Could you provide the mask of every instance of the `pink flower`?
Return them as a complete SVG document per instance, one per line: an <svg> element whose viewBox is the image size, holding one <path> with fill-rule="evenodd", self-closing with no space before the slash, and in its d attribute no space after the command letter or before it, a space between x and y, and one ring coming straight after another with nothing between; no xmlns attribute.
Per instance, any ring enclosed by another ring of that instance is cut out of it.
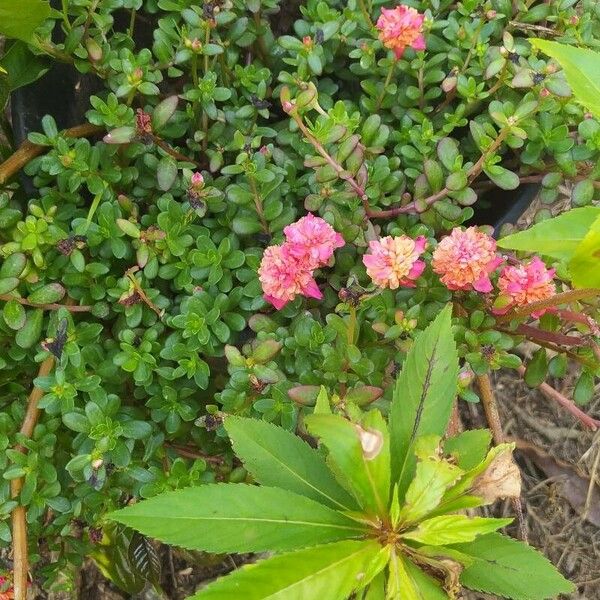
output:
<svg viewBox="0 0 600 600"><path fill-rule="evenodd" d="M409 46L417 50L424 50L426 46L424 37L422 34L422 27L424 19L424 15L419 13L416 9L404 5L400 5L392 9L383 8L380 16L375 26L380 30L379 38L387 48L394 50L395 54L398 59L402 57L405 49Z"/></svg>
<svg viewBox="0 0 600 600"><path fill-rule="evenodd" d="M197 190L201 189L204 185L204 180L203 175L199 172L194 172L191 178L190 183L192 188L196 190Z"/></svg>
<svg viewBox="0 0 600 600"><path fill-rule="evenodd" d="M415 240L407 236L403 235L398 237L387 236L369 243L369 253L363 256L363 262L367 269L368 274L376 285L382 288L396 289L401 286L408 287L415 287L414 281L422 274L425 267L424 261L418 259L425 249L426 243L425 237L419 237Z"/></svg>
<svg viewBox="0 0 600 600"><path fill-rule="evenodd" d="M287 252L283 246L271 246L266 248L258 272L264 295L264 299L269 302L278 310L282 308L298 294L318 299L322 299L322 294L313 278L311 270L307 266Z"/></svg>
<svg viewBox="0 0 600 600"><path fill-rule="evenodd" d="M284 246L286 252L312 269L325 265L331 257L335 249L344 246L344 241L341 235L334 230L326 221L310 213L283 229L287 240Z"/></svg>
<svg viewBox="0 0 600 600"><path fill-rule="evenodd" d="M453 229L450 235L443 238L433 253L432 262L433 269L441 278L442 283L450 290L469 290L473 289L480 292L487 293L493 289L489 276L502 262L502 258L496 255L496 244L495 240L475 227L471 227L465 230L458 228Z"/></svg>
<svg viewBox="0 0 600 600"><path fill-rule="evenodd" d="M534 257L530 262L515 266L506 266L502 271L498 280L498 286L500 293L494 304L494 313L505 314L510 308L523 306L533 302L547 299L557 294L553 278L555 273L555 269L547 269L540 257ZM532 313L533 318L537 318L546 312L546 308Z"/></svg>

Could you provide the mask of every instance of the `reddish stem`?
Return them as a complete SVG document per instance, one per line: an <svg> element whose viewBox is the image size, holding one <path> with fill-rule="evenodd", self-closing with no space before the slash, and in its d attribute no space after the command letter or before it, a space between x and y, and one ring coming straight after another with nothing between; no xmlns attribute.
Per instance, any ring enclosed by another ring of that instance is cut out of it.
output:
<svg viewBox="0 0 600 600"><path fill-rule="evenodd" d="M578 408L573 401L570 400L560 392L548 384L544 382L536 388L547 398L558 403L569 412L585 426L595 432L600 426L600 421L591 417ZM518 369L519 374L523 377L525 373L525 367L521 366Z"/></svg>

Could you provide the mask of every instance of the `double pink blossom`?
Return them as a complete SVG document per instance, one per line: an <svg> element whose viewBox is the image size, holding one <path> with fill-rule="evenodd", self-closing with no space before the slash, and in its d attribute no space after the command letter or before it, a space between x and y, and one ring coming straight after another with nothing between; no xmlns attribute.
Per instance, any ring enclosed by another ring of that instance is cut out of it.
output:
<svg viewBox="0 0 600 600"><path fill-rule="evenodd" d="M465 230L454 228L450 234L442 239L433 253L432 262L433 269L440 277L442 282L450 290L474 290L485 293L491 292L493 288L489 275L501 264L502 260L496 253L496 243L493 238L474 227Z"/></svg>
<svg viewBox="0 0 600 600"><path fill-rule="evenodd" d="M286 251L311 269L326 265L333 254L334 250L343 246L344 242L342 236L338 233L324 220L310 213L296 222L284 228L284 233L286 237Z"/></svg>
<svg viewBox="0 0 600 600"><path fill-rule="evenodd" d="M314 270L328 263L335 249L344 246L343 238L325 220L310 214L283 229L287 239L283 245L269 247L265 250L258 273L264 294L263 298L277 309L281 309L298 295L321 299L322 294L313 276Z"/></svg>
<svg viewBox="0 0 600 600"><path fill-rule="evenodd" d="M419 259L425 249L426 243L425 237L421 236L416 239L404 235L396 237L389 236L369 242L369 252L363 256L363 262L367 269L367 273L378 287L396 289L400 287L415 287L414 282L422 273L425 268L425 262Z"/></svg>
<svg viewBox="0 0 600 600"><path fill-rule="evenodd" d="M411 47L417 50L424 50L426 46L422 30L424 15L419 13L416 9L404 5L400 5L392 9L383 8L380 16L376 24L377 29L379 29L379 38L387 48L392 49L398 59L401 58L406 48Z"/></svg>
<svg viewBox="0 0 600 600"><path fill-rule="evenodd" d="M504 267L498 279L498 286L500 293L494 304L494 313L503 314L512 308L520 307L530 303L548 299L556 294L556 288L553 280L555 269L548 269L539 257L534 257L530 262L517 265ZM547 311L543 309L530 313L534 318L538 318Z"/></svg>

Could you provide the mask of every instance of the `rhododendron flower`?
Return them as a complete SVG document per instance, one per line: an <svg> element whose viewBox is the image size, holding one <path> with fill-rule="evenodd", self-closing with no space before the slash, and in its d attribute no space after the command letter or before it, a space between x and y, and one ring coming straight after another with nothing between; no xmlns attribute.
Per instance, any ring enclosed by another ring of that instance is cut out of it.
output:
<svg viewBox="0 0 600 600"><path fill-rule="evenodd" d="M258 272L264 295L264 299L272 304L276 309L280 309L299 294L318 299L323 297L309 267L284 250L284 246L271 246L266 248Z"/></svg>
<svg viewBox="0 0 600 600"><path fill-rule="evenodd" d="M422 27L424 19L424 15L419 13L416 9L404 5L400 5L392 9L383 8L380 16L375 26L380 30L379 38L387 48L392 49L398 59L401 58L405 50L409 46L417 50L424 50L426 46L424 37L422 34Z"/></svg>
<svg viewBox="0 0 600 600"><path fill-rule="evenodd" d="M557 293L553 280L555 269L548 269L539 257L534 257L530 262L514 266L506 266L501 273L497 283L500 293L494 304L494 312L501 314L506 313L510 308L523 306L530 303L550 298ZM532 317L537 318L545 313L547 309L531 312Z"/></svg>
<svg viewBox="0 0 600 600"><path fill-rule="evenodd" d="M442 283L450 290L474 290L487 293L493 289L489 276L498 266L502 262L502 258L496 255L496 244L495 240L475 227L471 227L465 230L458 228L453 229L450 235L443 238L433 253L432 264L433 269L441 278Z"/></svg>
<svg viewBox="0 0 600 600"><path fill-rule="evenodd" d="M309 269L313 269L326 264L332 256L335 249L342 247L345 243L341 235L334 230L324 219L309 213L294 223L285 227L284 231L287 241L284 247L286 251L299 260L306 263Z"/></svg>
<svg viewBox="0 0 600 600"><path fill-rule="evenodd" d="M383 288L396 289L401 286L408 287L415 287L414 281L422 274L426 264L419 258L426 248L426 238L421 236L414 240L406 235L395 237L388 236L369 243L369 252L363 256L363 262L367 269L368 274L376 285Z"/></svg>

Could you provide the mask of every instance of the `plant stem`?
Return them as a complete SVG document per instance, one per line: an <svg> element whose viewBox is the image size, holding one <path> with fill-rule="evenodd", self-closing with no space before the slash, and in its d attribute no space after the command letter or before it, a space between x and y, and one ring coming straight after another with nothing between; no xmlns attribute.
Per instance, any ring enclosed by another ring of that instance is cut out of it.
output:
<svg viewBox="0 0 600 600"><path fill-rule="evenodd" d="M554 307L576 301L594 297L600 295L600 289L589 288L591 289L584 288L584 289L571 290L557 294L548 299L530 303L518 309L501 316L497 317L497 321L500 323L527 316L536 311Z"/></svg>
<svg viewBox="0 0 600 600"><path fill-rule="evenodd" d="M365 4L364 0L358 0L359 6L362 14L369 28L372 29L374 26L374 24L367 8Z"/></svg>
<svg viewBox="0 0 600 600"><path fill-rule="evenodd" d="M505 443L505 438L495 396L492 387L490 378L488 374L475 376L480 393L482 403L488 424L492 433L493 440L496 445ZM527 541L527 535L525 527L521 502L520 498L511 498L511 502L517 516L519 524L519 534L522 540Z"/></svg>
<svg viewBox="0 0 600 600"><path fill-rule="evenodd" d="M63 308L71 312L88 312L92 310L93 306L81 305L75 305L55 303L43 304L36 304L31 302L26 299L8 294L0 294L0 301L3 301L7 302L13 300L17 301L19 304L36 308L39 308L43 310L56 310Z"/></svg>
<svg viewBox="0 0 600 600"><path fill-rule="evenodd" d="M14 600L27 600L28 562L28 554L26 508L19 504L12 512L13 575L14 579ZM31 438L39 416L38 404L43 394L43 390L35 386L29 395L26 413L20 431L21 435L27 438ZM54 365L54 357L48 357L41 363L37 377L48 376ZM23 477L10 480L11 499L17 499L23 486ZM14 450L26 454L26 447L19 445Z"/></svg>
<svg viewBox="0 0 600 600"><path fill-rule="evenodd" d="M396 216L400 214L412 214L422 212L437 201L447 196L450 190L445 187L442 190L422 200L416 201L404 206L400 206L389 209L381 210L367 210L367 215L372 218L386 218ZM477 162L469 169L468 178L470 183L481 174L484 165L489 156L495 152L500 146L509 133L510 128L505 128L500 131L498 136L490 146L481 156ZM425 207L419 210L418 204L422 205Z"/></svg>
<svg viewBox="0 0 600 600"><path fill-rule="evenodd" d="M559 404L569 412L585 426L595 432L600 426L600 421L591 417L578 408L573 401L570 400L560 392L548 384L543 381L537 388L545 397ZM525 367L521 366L517 370L522 377L525 373Z"/></svg>
<svg viewBox="0 0 600 600"><path fill-rule="evenodd" d="M0 185L2 185L35 157L50 150L50 146L45 146L34 144L26 140L21 145L15 152L0 165ZM66 130L62 133L66 137L76 138L92 136L103 131L102 127L86 123Z"/></svg>
<svg viewBox="0 0 600 600"><path fill-rule="evenodd" d="M351 174L347 171L336 161L335 161L323 146L310 132L295 109L289 113L294 120L303 134L315 149L327 162L336 172L340 178L347 182L361 200L368 216L370 211L368 200L363 187L353 178Z"/></svg>
<svg viewBox="0 0 600 600"><path fill-rule="evenodd" d="M205 109L203 109L202 120L202 128L203 132L202 147L205 152L208 146L208 116ZM204 43L206 47L210 42L211 29L207 20L206 25L205 38ZM208 72L209 68L209 57L205 53L204 58L203 73L205 77Z"/></svg>
<svg viewBox="0 0 600 600"><path fill-rule="evenodd" d="M261 13L260 10L252 14L256 29L257 41L257 49L261 59L263 63L267 66L269 65L269 54L265 42L264 35L258 33L263 28L262 23Z"/></svg>
<svg viewBox="0 0 600 600"><path fill-rule="evenodd" d="M349 345L354 345L355 341L356 330L357 318L357 312L355 306L349 305L349 317L347 335L347 340Z"/></svg>
<svg viewBox="0 0 600 600"><path fill-rule="evenodd" d="M257 187L254 178L250 175L248 175L249 184L251 188L253 195L255 208L258 216L260 220L262 229L264 233L269 234L269 227L267 222L264 216L263 204Z"/></svg>
<svg viewBox="0 0 600 600"><path fill-rule="evenodd" d="M481 395L481 399L484 410L493 438L495 444L501 444L505 442L501 421L492 387L490 378L488 374L476 376L478 387Z"/></svg>
<svg viewBox="0 0 600 600"><path fill-rule="evenodd" d="M166 142L161 138L153 134L153 142L168 154L177 160L183 162L192 163L199 167L203 167L201 163L181 153L175 149Z"/></svg>
<svg viewBox="0 0 600 600"><path fill-rule="evenodd" d="M136 9L132 9L131 12L129 25L128 32L128 37L133 38L134 31L135 27L136 19L137 12Z"/></svg>
<svg viewBox="0 0 600 600"><path fill-rule="evenodd" d="M381 106L383 100L386 94L387 88L391 81L392 76L398 61L392 61L388 70L386 78L384 83L383 88L377 100L375 112L378 112Z"/></svg>

